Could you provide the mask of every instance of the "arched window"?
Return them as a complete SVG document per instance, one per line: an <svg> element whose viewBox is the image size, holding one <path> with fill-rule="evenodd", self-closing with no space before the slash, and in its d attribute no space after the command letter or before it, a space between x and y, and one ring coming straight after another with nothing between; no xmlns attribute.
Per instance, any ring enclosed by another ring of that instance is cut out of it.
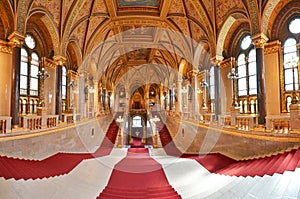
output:
<svg viewBox="0 0 300 199"><path fill-rule="evenodd" d="M293 89L293 84L295 84L295 89L298 90L298 68L296 63L292 63L297 60L295 60L297 56L297 54L296 39L292 38L288 38L284 43L284 83L285 91L292 91ZM294 78L293 75L293 69L294 71Z"/></svg>
<svg viewBox="0 0 300 199"><path fill-rule="evenodd" d="M244 113L248 113L248 104L247 100L244 100Z"/></svg>
<svg viewBox="0 0 300 199"><path fill-rule="evenodd" d="M290 112L290 106L292 101L292 97L290 96L289 95L286 99L286 108L287 112Z"/></svg>
<svg viewBox="0 0 300 199"><path fill-rule="evenodd" d="M238 93L237 93L240 103L240 112L243 113L250 113L255 114L257 110L257 109L254 108L254 103L251 104L250 97L253 101L254 99L252 98L256 98L257 92L257 78L256 51L253 46L251 37L247 34L241 39L240 46L240 52L237 59L237 71L239 76L238 79Z"/></svg>
<svg viewBox="0 0 300 199"><path fill-rule="evenodd" d="M21 51L21 57L20 74L20 95L27 95L28 89L28 58L28 54L25 48L22 48Z"/></svg>
<svg viewBox="0 0 300 199"><path fill-rule="evenodd" d="M65 66L63 66L62 69L62 99L65 100L66 100L67 96L67 71Z"/></svg>
<svg viewBox="0 0 300 199"><path fill-rule="evenodd" d="M33 96L38 96L38 79L39 63L39 58L37 54L33 52L31 55L31 63L30 70L31 68L30 77L30 95Z"/></svg>
<svg viewBox="0 0 300 199"><path fill-rule="evenodd" d="M297 16L290 19L288 25L288 29L289 33L286 38L282 43L283 43L283 60L284 58L283 65L283 73L284 77L283 86L284 90L281 92L284 92L284 98L285 102L283 104L287 105L285 107L283 106L287 112L291 112L289 107L292 102L292 98L291 95L295 90L297 100L298 99L299 81L299 68L298 70L299 56L300 56L297 51L297 46L299 46L300 44L300 16Z"/></svg>
<svg viewBox="0 0 300 199"><path fill-rule="evenodd" d="M250 113L253 114L256 112L255 109L255 104L254 100L251 100L250 103Z"/></svg>
<svg viewBox="0 0 300 199"><path fill-rule="evenodd" d="M31 35L27 34L25 40L24 45L21 49L20 72L20 99L29 99L27 100L25 105L24 100L22 102L21 114L29 114L36 113L36 108L34 108L34 101L38 101L39 91L39 81L38 76L39 66L39 62L40 60L38 55L35 51L36 44L35 40Z"/></svg>

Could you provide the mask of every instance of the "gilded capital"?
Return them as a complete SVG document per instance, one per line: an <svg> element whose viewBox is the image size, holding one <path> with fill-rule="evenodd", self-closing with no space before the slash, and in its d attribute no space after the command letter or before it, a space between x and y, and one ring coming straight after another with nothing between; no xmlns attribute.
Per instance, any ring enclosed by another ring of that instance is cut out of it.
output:
<svg viewBox="0 0 300 199"><path fill-rule="evenodd" d="M220 64L224 58L223 56L216 55L215 57L211 58L211 61L214 66L220 66Z"/></svg>
<svg viewBox="0 0 300 199"><path fill-rule="evenodd" d="M56 63L57 65L62 66L63 66L66 61L66 58L62 56L58 55L56 56L54 56L53 59Z"/></svg>
<svg viewBox="0 0 300 199"><path fill-rule="evenodd" d="M52 60L48 58L44 57L42 57L41 60L41 64L44 68L45 67L53 69L57 68L56 67L56 62L55 62Z"/></svg>
<svg viewBox="0 0 300 199"><path fill-rule="evenodd" d="M228 58L224 60L220 63L220 68L223 69L227 68L231 68L235 67L236 61L235 57L231 57L229 58Z"/></svg>
<svg viewBox="0 0 300 199"><path fill-rule="evenodd" d="M256 47L254 48L264 48L264 46L268 40L267 36L265 34L261 33L258 34L251 37L253 45Z"/></svg>
<svg viewBox="0 0 300 199"><path fill-rule="evenodd" d="M9 44L14 47L22 47L23 44L26 36L23 34L19 32L15 31L10 35L9 34L8 40L9 38Z"/></svg>

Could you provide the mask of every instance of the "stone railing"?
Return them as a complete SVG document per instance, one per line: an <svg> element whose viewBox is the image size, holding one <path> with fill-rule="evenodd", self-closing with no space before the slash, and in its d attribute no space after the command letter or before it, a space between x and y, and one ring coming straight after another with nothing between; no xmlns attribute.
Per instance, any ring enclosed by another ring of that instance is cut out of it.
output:
<svg viewBox="0 0 300 199"><path fill-rule="evenodd" d="M214 121L215 119L215 114L213 113L206 113L208 114L203 114L203 123L209 123Z"/></svg>
<svg viewBox="0 0 300 199"><path fill-rule="evenodd" d="M274 115L270 116L267 116L266 119L266 129L268 132L281 133L288 133L290 130L290 116L288 115Z"/></svg>
<svg viewBox="0 0 300 199"><path fill-rule="evenodd" d="M238 130L242 130L247 131L251 129L255 129L253 128L258 125L258 122L257 115L241 115L236 117L236 127Z"/></svg>
<svg viewBox="0 0 300 199"><path fill-rule="evenodd" d="M231 124L231 115L219 115L218 118L219 124L223 125L224 126L229 127Z"/></svg>
<svg viewBox="0 0 300 199"><path fill-rule="evenodd" d="M47 127L49 128L54 127L58 125L58 115L51 115L53 116L49 115L48 115L46 119Z"/></svg>
<svg viewBox="0 0 300 199"><path fill-rule="evenodd" d="M290 129L290 116L288 115L270 115L266 117L266 130L269 132L284 132L285 130L286 134Z"/></svg>
<svg viewBox="0 0 300 199"><path fill-rule="evenodd" d="M6 133L11 130L11 117L5 116L0 116L0 133Z"/></svg>
<svg viewBox="0 0 300 199"><path fill-rule="evenodd" d="M80 114L75 114L69 113L71 114L62 114L62 122L64 122L68 124L70 124L80 120Z"/></svg>
<svg viewBox="0 0 300 199"><path fill-rule="evenodd" d="M30 129L31 130L41 129L42 123L42 118L41 116L33 115L28 115L26 116L22 116L21 119L21 127Z"/></svg>

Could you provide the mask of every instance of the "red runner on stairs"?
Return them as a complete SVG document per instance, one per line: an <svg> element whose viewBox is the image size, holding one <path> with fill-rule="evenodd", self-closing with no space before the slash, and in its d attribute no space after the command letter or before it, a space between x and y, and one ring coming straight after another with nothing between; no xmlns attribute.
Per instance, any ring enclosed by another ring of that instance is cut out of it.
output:
<svg viewBox="0 0 300 199"><path fill-rule="evenodd" d="M170 185L160 164L149 156L148 149L142 148L130 148L126 157L119 162L114 168L107 186L99 196L98 199L102 199L106 198L113 199L139 199L148 198L171 199L181 198L178 194Z"/></svg>
<svg viewBox="0 0 300 199"><path fill-rule="evenodd" d="M300 148L297 150L293 150L289 152L286 152L282 154L275 155L268 157L250 160L238 161L229 158L220 154L209 154L201 156L197 155L183 155L182 157L194 159L211 172L225 175L236 176L241 176L245 177L249 176L253 177L255 176L274 175L276 172L281 174L285 171L294 171L298 167L300 167Z"/></svg>
<svg viewBox="0 0 300 199"><path fill-rule="evenodd" d="M40 161L36 160L27 160L15 158L9 158L4 156L0 156L0 177L7 179L13 178L17 180L22 179L28 180L27 179L47 178L61 175L68 173L78 165L82 160L87 159L95 158L104 156L109 155L114 145L118 131L118 126L114 120L110 125L100 147L93 153L58 153L45 159Z"/></svg>

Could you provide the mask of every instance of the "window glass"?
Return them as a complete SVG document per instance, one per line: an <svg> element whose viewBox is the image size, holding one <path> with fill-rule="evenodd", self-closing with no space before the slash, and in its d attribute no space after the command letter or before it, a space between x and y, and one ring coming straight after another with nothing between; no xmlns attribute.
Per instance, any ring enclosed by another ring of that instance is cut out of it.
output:
<svg viewBox="0 0 300 199"><path fill-rule="evenodd" d="M248 35L244 37L241 42L241 48L244 50L248 49L250 46L252 42L252 40L250 36L251 35Z"/></svg>
<svg viewBox="0 0 300 199"><path fill-rule="evenodd" d="M30 49L34 49L36 45L36 43L34 39L31 35L27 34L25 39L25 43Z"/></svg>
<svg viewBox="0 0 300 199"><path fill-rule="evenodd" d="M289 25L289 29L291 33L296 34L300 33L300 17L298 18L296 18L291 21Z"/></svg>

